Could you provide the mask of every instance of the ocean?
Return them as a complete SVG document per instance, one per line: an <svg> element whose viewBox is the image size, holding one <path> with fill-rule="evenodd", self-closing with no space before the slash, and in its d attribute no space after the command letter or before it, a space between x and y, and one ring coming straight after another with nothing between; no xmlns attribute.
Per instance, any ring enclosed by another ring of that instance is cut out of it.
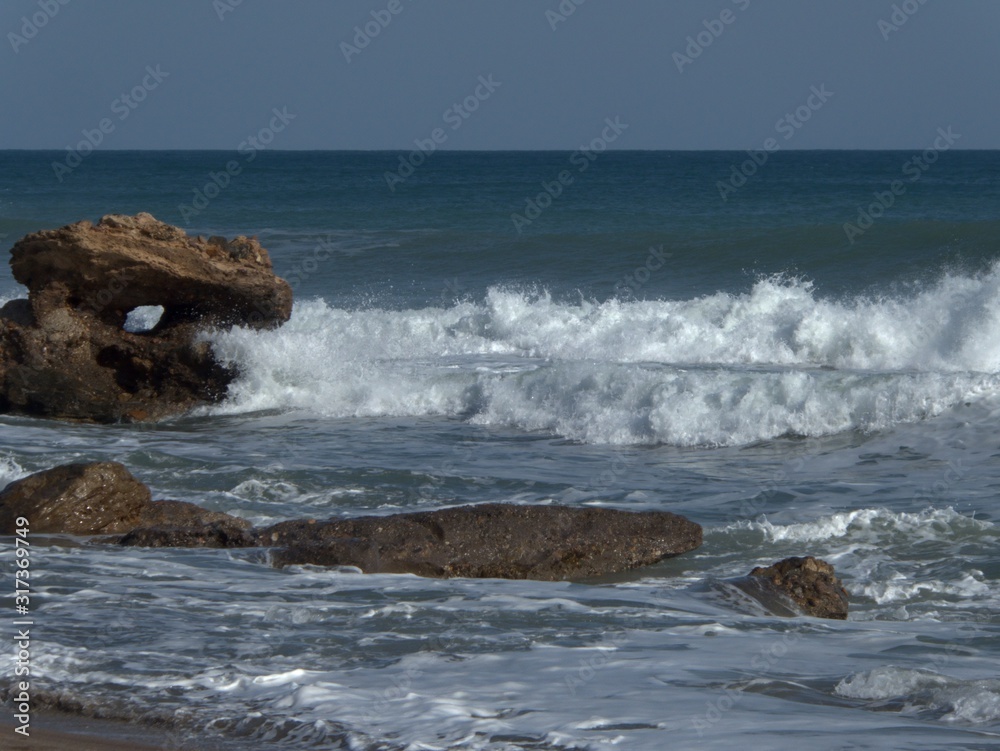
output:
<svg viewBox="0 0 1000 751"><path fill-rule="evenodd" d="M263 550L124 549L58 536L32 538L32 683L36 705L168 729L166 748L428 749L1000 749L1000 527L996 501L1000 473L1000 152L441 152L424 157L390 152L98 152L81 156L67 174L67 152L0 152L0 242L5 249L26 233L114 213L147 211L196 235L257 235L296 294L292 319L278 330L208 332L214 351L241 371L224 402L158 424L97 426L0 416L0 484L68 461L121 460L160 497L187 500L264 524L292 518L386 514L489 501L670 510L705 526L702 548L630 574L577 583L423 578L310 567L270 568ZM727 580L790 555L815 555L833 563L852 596L848 621L777 617L741 597ZM13 646L0 650L0 689L13 687ZM24 294L3 264L0 303ZM14 546L4 544L0 555L13 590ZM155 321L156 311L137 310L134 325Z"/></svg>

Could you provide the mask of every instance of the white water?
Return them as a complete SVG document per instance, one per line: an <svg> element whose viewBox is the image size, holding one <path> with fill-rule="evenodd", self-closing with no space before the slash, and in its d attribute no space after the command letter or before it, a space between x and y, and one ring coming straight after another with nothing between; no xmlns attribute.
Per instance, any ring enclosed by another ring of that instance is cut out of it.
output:
<svg viewBox="0 0 1000 751"><path fill-rule="evenodd" d="M234 413L268 409L296 409L330 417L458 415L477 424L543 431L593 444L740 445L784 435L823 436L850 430L873 431L935 417L948 409L1000 393L1000 270L980 277L944 276L934 286L895 298L832 301L818 296L809 283L783 278L764 278L745 294L721 293L684 301L558 303L549 296L494 288L482 302L418 310L342 310L321 301L298 302L290 323L276 331L256 332L238 329L211 337L219 357L239 366L243 374L219 412Z"/></svg>
<svg viewBox="0 0 1000 751"><path fill-rule="evenodd" d="M187 727L219 729L242 747L328 748L340 737L350 749L720 749L989 748L1000 743L997 623L1000 600L996 520L997 404L989 320L992 278L952 278L900 300L833 302L798 282L761 281L748 293L677 302L574 304L498 289L481 302L415 311L339 310L321 301L298 303L292 323L278 331L213 334L217 348L245 369L221 415L142 426L83 426L5 417L0 485L55 463L120 458L160 496L187 499L260 521L305 516L352 515L465 501L593 503L679 511L706 526L703 548L607 585L429 579L305 567L271 570L255 551L119 549L33 540L33 610L39 630L35 688L61 692L119 718L161 709ZM849 622L777 618L727 597L723 581L791 554L831 560L853 596ZM535 438L564 435L586 443L725 444L733 449L615 448ZM874 433L749 445L786 432L818 437L855 430ZM423 420L325 419L353 416L429 416ZM0 673L10 675L10 650L0 652ZM299 410L296 415L246 414L254 410Z"/></svg>

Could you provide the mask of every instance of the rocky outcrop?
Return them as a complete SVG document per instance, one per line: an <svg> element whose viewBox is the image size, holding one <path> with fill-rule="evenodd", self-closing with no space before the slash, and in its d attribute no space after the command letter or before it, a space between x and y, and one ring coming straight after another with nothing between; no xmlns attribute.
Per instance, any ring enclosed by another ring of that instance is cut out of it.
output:
<svg viewBox="0 0 1000 751"><path fill-rule="evenodd" d="M289 318L293 299L289 285L274 275L268 254L255 239L193 238L143 212L135 216L104 216L96 226L85 221L58 229L29 234L13 246L11 262L14 277L28 288L28 300L14 300L0 309L0 412L99 422L152 420L184 412L197 405L221 400L236 373L216 362L208 344L198 338L206 327L241 325L262 329L279 325ZM143 333L124 330L128 314L139 306L162 306L164 312L154 328Z"/></svg>
<svg viewBox="0 0 1000 751"><path fill-rule="evenodd" d="M203 514L187 520L166 519L159 523L149 524L144 520L143 524L114 541L124 546L145 547L188 547L233 548L251 547L257 545L257 535L247 521L216 512L206 512L202 509ZM181 503L174 501L159 501L152 505Z"/></svg>
<svg viewBox="0 0 1000 751"><path fill-rule="evenodd" d="M97 463L65 465L37 473L8 485L0 494L0 534L15 534L17 517L27 517L32 533L61 533L81 535L101 535L127 532L141 523L143 513L151 504L151 491L122 465L112 462Z"/></svg>
<svg viewBox="0 0 1000 751"><path fill-rule="evenodd" d="M0 534L15 534L17 517L28 518L32 533L91 535L109 535L131 533L136 529L176 533L182 529L188 540L205 539L199 546L212 546L211 538L243 539L243 546L255 544L255 537L249 533L251 525L246 521L221 512L214 512L186 502L169 500L153 501L149 488L133 476L124 465L116 462L100 462L64 465L37 473L8 485L0 494Z"/></svg>
<svg viewBox="0 0 1000 751"><path fill-rule="evenodd" d="M780 615L802 614L822 618L846 620L848 614L849 596L841 581L837 578L833 566L822 560L811 557L789 557L767 567L755 567L745 579L733 582L742 590ZM783 613L782 601L793 606Z"/></svg>
<svg viewBox="0 0 1000 751"><path fill-rule="evenodd" d="M190 502L171 500L160 500L152 502L144 508L135 526L117 542L124 545L155 547L248 547L256 544L256 535L249 521L221 512L210 511Z"/></svg>
<svg viewBox="0 0 1000 751"><path fill-rule="evenodd" d="M633 512L600 508L484 504L380 517L283 522L264 529L253 529L247 521L180 501L151 501L151 492L117 462L60 466L13 483L0 494L0 534L13 534L17 516L28 518L32 532L110 535L105 541L131 546L170 547L273 547L273 562L279 566L298 564L355 566L368 573L409 573L432 577L483 577L550 580L583 579L634 569L692 550L702 543L702 527L682 517L661 511Z"/></svg>
<svg viewBox="0 0 1000 751"><path fill-rule="evenodd" d="M275 564L353 565L368 573L411 573L433 577L483 577L517 579L557 580L590 578L645 566L699 547L702 539L702 527L680 516L661 511L629 512L611 509L501 504L480 504L428 512L327 521L292 521L280 523L259 532L261 544L282 548L274 552Z"/></svg>

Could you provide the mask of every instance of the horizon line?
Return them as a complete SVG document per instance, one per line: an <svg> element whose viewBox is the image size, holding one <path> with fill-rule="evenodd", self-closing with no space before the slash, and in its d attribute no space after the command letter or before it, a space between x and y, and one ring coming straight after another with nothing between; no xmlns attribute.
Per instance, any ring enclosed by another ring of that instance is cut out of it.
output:
<svg viewBox="0 0 1000 751"><path fill-rule="evenodd" d="M295 148L289 149L261 148L258 153L406 153L420 150L413 148ZM571 153L581 149L571 148L454 149L438 148L431 152L422 152L429 156L438 153L458 154L463 153ZM847 147L781 148L768 153L775 154L781 152L849 152L868 151L891 152L925 151L925 147ZM760 151L760 148L660 148L608 149L602 153L676 153L680 152L721 153ZM129 153L133 152L154 153L180 152L185 153L199 152L224 153L238 151L232 148L105 148L95 149L90 153ZM52 148L0 147L0 152L51 152L60 153L66 151L68 147ZM948 151L1000 151L1000 147L953 147Z"/></svg>

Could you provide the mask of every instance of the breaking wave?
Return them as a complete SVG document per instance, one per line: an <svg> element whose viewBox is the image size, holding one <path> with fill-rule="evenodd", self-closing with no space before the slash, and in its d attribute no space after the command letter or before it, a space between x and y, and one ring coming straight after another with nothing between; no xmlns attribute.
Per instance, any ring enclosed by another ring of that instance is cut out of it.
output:
<svg viewBox="0 0 1000 751"><path fill-rule="evenodd" d="M300 409L331 417L445 415L484 424L546 431L582 442L621 444L736 445L788 435L819 436L851 430L874 431L935 416L955 406L997 393L1000 379L1000 270L977 276L945 275L933 285L904 296L833 301L818 296L809 282L783 277L763 278L744 294L721 293L682 301L560 302L545 294L493 287L482 301L416 310L338 309L319 299L297 303L291 322L276 331L260 332L238 329L211 336L218 356L238 366L242 374L218 412L241 412L268 409Z"/></svg>

